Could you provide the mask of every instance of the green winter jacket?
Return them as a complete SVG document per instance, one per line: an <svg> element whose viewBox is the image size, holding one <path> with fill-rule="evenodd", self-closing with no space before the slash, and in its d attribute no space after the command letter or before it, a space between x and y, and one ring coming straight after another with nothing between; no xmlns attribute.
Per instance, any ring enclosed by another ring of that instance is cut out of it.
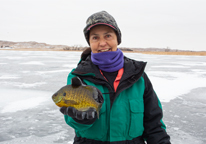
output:
<svg viewBox="0 0 206 144"><path fill-rule="evenodd" d="M92 124L81 124L77 122L72 118L65 114L65 120L67 124L71 126L75 130L76 136L74 143L111 143L109 142L118 143L131 143L136 138L140 138L146 140L148 144L169 144L169 137L165 130L165 125L162 121L162 108L160 103L144 70L146 63L142 62L135 61L125 57L124 60L124 72L121 80L115 94L113 88L104 78L99 71L98 67L93 64L90 55L81 60L76 69L73 69L68 76L67 84L71 84L71 79L76 76L79 76L87 85L91 85L97 87L103 94L104 102L100 111L100 115L98 119ZM138 142L141 144L144 142Z"/></svg>

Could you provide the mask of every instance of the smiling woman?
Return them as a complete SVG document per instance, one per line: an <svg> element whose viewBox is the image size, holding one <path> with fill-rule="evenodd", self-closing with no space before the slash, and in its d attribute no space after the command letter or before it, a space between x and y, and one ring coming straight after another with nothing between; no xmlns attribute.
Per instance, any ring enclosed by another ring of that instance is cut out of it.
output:
<svg viewBox="0 0 206 144"><path fill-rule="evenodd" d="M74 139L74 144L105 144L109 143L118 144L145 144L145 140L149 144L170 144L170 137L166 131L166 127L162 120L163 115L161 104L155 92L149 79L144 71L147 62L137 61L127 58L117 46L121 43L121 33L114 18L105 11L101 11L92 15L87 19L86 26L84 29L84 35L90 47L83 52L78 66L69 73L67 81L67 85L71 85L71 81L74 77L78 77L87 85L95 86L99 91L96 101L98 102L102 95L104 100L100 111L96 109L83 111L78 110L74 107L61 107L60 110L64 115L66 123L74 129L76 135ZM99 112L99 120L97 117Z"/></svg>

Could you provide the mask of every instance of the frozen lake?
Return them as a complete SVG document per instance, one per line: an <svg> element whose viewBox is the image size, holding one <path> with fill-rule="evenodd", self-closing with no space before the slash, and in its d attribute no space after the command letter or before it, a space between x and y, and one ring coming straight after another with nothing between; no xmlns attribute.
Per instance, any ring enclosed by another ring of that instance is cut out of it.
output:
<svg viewBox="0 0 206 144"><path fill-rule="evenodd" d="M0 109L0 144L44 144L53 143L70 144L73 142L74 132L65 122L63 116L59 111L59 108L55 105L51 99L51 95L61 87L66 85L67 76L70 71L75 68L80 58L81 52L65 52L43 51L11 51L1 50L0 53ZM171 142L177 144L202 144L206 143L206 63L206 57L202 56L173 56L149 55L134 53L124 53L127 57L148 62L146 69L148 75L159 98L162 103L164 111L164 122L166 123L168 133L171 137Z"/></svg>

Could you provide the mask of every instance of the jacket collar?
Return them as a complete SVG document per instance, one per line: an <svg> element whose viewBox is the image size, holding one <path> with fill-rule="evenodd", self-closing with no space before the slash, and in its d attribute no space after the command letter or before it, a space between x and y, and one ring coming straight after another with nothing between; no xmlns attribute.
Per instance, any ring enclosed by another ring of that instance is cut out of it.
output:
<svg viewBox="0 0 206 144"><path fill-rule="evenodd" d="M104 78L101 74L99 70L98 66L94 65L91 60L91 55L89 55L85 60L81 60L79 63L77 67L72 73L77 75L84 76L95 76L97 78L104 79Z"/></svg>
<svg viewBox="0 0 206 144"><path fill-rule="evenodd" d="M98 66L94 65L91 60L91 55L88 55L86 59L80 61L77 67L72 73L78 75L84 76L88 76L90 75L100 79L104 79L104 78L100 72ZM121 81L126 79L132 76L137 74L142 75L142 74L144 71L145 65L146 67L146 62L140 61L136 61L128 58L124 56L124 73Z"/></svg>

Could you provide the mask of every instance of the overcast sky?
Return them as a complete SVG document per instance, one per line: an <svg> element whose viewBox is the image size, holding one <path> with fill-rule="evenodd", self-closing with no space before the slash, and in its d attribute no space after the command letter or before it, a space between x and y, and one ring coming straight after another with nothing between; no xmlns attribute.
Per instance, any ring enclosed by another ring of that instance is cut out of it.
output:
<svg viewBox="0 0 206 144"><path fill-rule="evenodd" d="M118 47L128 47L147 48L151 47L160 48L164 48L188 50L206 51L206 0L0 0L0 40L15 41L15 42L30 41L42 42L50 44L77 45L88 46L83 34L83 29L86 24L86 19L92 14L104 10L111 14L115 18L122 33L122 42Z"/></svg>

